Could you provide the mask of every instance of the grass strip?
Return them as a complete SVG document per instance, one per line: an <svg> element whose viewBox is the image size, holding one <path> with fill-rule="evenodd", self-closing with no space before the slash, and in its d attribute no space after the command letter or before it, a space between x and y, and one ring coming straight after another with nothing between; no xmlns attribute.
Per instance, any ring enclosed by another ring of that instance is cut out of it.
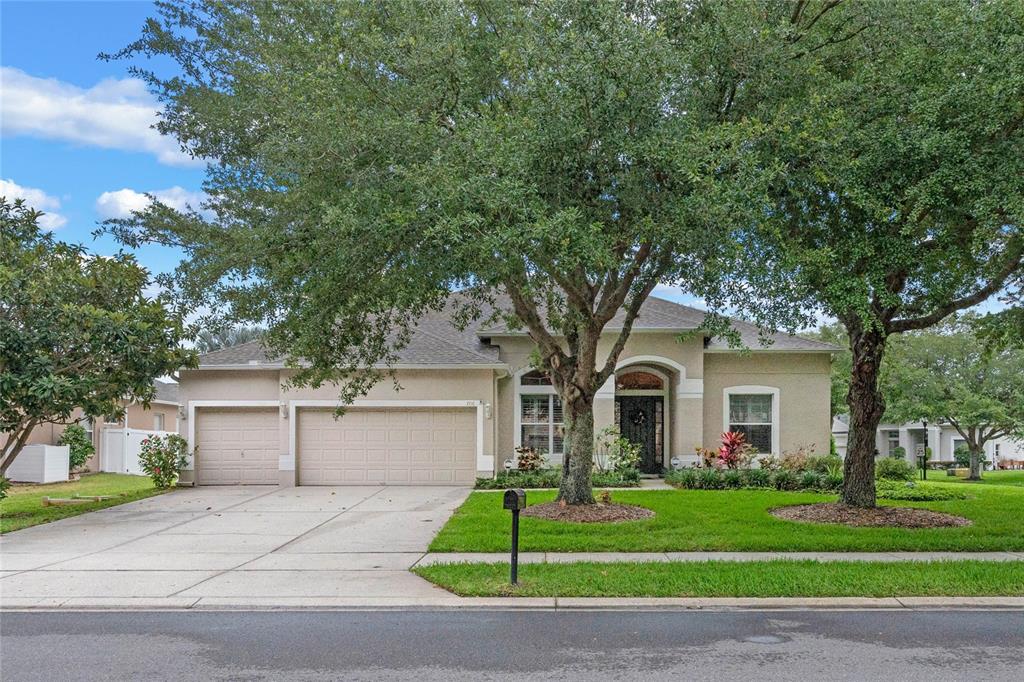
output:
<svg viewBox="0 0 1024 682"><path fill-rule="evenodd" d="M835 495L767 490L698 490L616 491L611 494L613 502L645 506L657 514L649 520L611 524L576 524L524 517L520 534L520 551L587 552L742 551L1023 551L1024 543L1024 488L1008 486L947 484L967 492L967 498L929 502L880 501L880 504L912 506L965 517L974 522L969 527L932 529L852 528L836 524L813 524L777 519L768 512L775 507L837 500ZM471 494L431 542L431 552L505 552L510 546L510 515L502 508L500 495L481 492ZM528 505L554 500L555 491L528 491Z"/></svg>
<svg viewBox="0 0 1024 682"><path fill-rule="evenodd" d="M18 530L134 501L166 492L155 488L149 477L109 473L83 475L79 481L37 485L14 485L8 492L8 497L0 502L0 534ZM96 496L113 496L113 498L65 506L42 506L42 497L69 498L75 495L87 497Z"/></svg>
<svg viewBox="0 0 1024 682"><path fill-rule="evenodd" d="M820 562L812 560L773 560L754 562L715 561L701 562L525 564L519 567L519 585L513 588L509 583L508 566L503 564L444 564L414 568L416 574L460 596L473 597L504 596L537 597L885 597L910 596L1024 596L1024 562L977 561L885 562Z"/></svg>

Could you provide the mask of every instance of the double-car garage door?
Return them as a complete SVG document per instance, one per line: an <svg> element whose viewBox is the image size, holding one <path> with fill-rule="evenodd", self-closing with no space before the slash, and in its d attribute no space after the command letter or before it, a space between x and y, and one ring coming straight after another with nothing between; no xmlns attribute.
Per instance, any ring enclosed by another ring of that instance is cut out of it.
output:
<svg viewBox="0 0 1024 682"><path fill-rule="evenodd" d="M472 485L476 471L476 412L474 408L372 408L352 407L338 420L331 409L299 408L295 425L296 462L299 485ZM236 484L275 483L279 482L278 455L281 450L278 409L206 409L197 410L197 480L199 484Z"/></svg>

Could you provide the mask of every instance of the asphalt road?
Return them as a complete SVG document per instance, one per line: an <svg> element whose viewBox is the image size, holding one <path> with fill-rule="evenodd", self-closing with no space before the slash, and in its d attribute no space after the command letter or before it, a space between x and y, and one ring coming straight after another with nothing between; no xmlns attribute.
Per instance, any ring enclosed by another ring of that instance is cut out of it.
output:
<svg viewBox="0 0 1024 682"><path fill-rule="evenodd" d="M0 619L0 676L4 681L59 680L378 680L584 679L807 680L1024 680L1024 611L885 611L662 612L583 611L283 612L81 612L2 613Z"/></svg>

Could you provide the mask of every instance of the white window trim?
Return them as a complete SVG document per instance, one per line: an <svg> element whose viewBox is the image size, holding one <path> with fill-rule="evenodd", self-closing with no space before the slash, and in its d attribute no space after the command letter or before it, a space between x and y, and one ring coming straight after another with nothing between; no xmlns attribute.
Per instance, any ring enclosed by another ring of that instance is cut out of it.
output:
<svg viewBox="0 0 1024 682"><path fill-rule="evenodd" d="M558 395L552 385L536 385L524 386L520 384L523 376L533 371L533 367L528 366L515 371L512 375L514 386L514 448L522 447L522 395ZM563 407L563 424L564 422L564 405Z"/></svg>
<svg viewBox="0 0 1024 682"><path fill-rule="evenodd" d="M772 450L770 454L777 457L781 455L780 440L780 389L776 387L753 385L740 385L723 388L723 426L722 431L727 433L730 429L730 400L732 395L772 395L772 419L771 423L772 431Z"/></svg>
<svg viewBox="0 0 1024 682"><path fill-rule="evenodd" d="M517 416L520 423L518 432L519 444L515 447L519 447L522 443L522 432L521 430L523 426L547 426L549 443L548 450L545 454L548 458L561 458L564 454L564 437L563 440L563 452L554 452L554 444L555 426L560 425L564 428L564 406L563 409L563 422L554 422L554 411L553 398L560 398L555 392L537 392L525 391L517 395L518 401L520 405L520 410ZM521 405L523 396L536 397L548 397L548 402L549 418L547 422L540 422L525 424L522 423L522 418Z"/></svg>
<svg viewBox="0 0 1024 682"><path fill-rule="evenodd" d="M298 408L306 408L315 407L336 409L343 405L347 408L427 408L431 407L446 408L476 408L476 468L477 472L494 471L494 456L485 454L484 449L484 440L485 400L380 400L358 399L346 404L336 400L303 400L288 401L289 435L289 453L287 458L281 457L280 470L295 471L297 447L297 421L296 417Z"/></svg>

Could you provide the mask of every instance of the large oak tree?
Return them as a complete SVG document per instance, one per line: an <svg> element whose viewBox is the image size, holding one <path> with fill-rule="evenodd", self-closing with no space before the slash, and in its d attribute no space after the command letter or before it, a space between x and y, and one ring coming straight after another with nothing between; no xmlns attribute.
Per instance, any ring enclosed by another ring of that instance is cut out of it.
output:
<svg viewBox="0 0 1024 682"><path fill-rule="evenodd" d="M866 40L846 42L847 52L808 77L807 86L787 107L792 132L787 146L774 150L788 164L754 246L761 255L765 247L782 268L793 273L809 300L843 323L850 341L852 367L847 398L851 427L842 500L853 506L875 505L873 473L876 429L886 409L878 378L890 336L931 326L955 312L989 299L1021 271L1024 233L1024 3L994 2L891 3L876 6Z"/></svg>
<svg viewBox="0 0 1024 682"><path fill-rule="evenodd" d="M208 1L159 3L160 14L121 56L168 55L182 71L174 77L138 70L166 105L160 129L176 136L190 153L213 160L206 183L215 220L179 214L161 206L110 227L128 244L147 240L180 245L190 256L175 277L178 291L195 305L210 305L229 320L266 325L266 343L299 369L295 383L344 382L342 398L351 398L380 377L365 369L391 360L421 313L444 305L452 290L463 290L461 318L485 314L497 293L507 295L511 308L496 312L528 332L565 406L567 437L560 498L568 503L592 502L593 397L614 369L642 303L660 282L702 295L716 308L727 302L746 304L759 321L772 325L789 319L788 307L772 286L789 287L785 277L765 277L761 260L738 263L734 232L748 230L778 165L762 164L751 142L770 132L762 115L788 90L793 73L861 31L859 16L832 2L404 2ZM621 310L621 329L606 329ZM597 350L602 335L610 341L607 352Z"/></svg>

